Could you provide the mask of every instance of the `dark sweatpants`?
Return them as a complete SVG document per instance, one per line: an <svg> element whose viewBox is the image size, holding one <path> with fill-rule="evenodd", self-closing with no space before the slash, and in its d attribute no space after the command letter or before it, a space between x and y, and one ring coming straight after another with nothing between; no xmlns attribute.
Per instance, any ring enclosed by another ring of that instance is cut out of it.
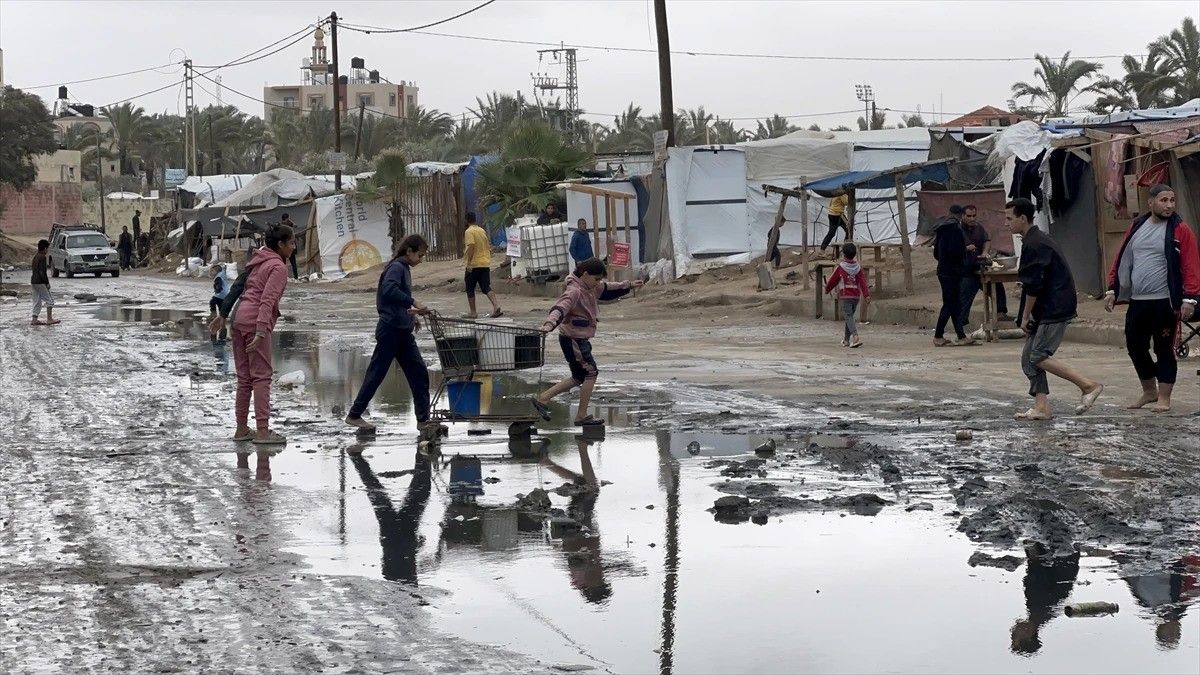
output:
<svg viewBox="0 0 1200 675"><path fill-rule="evenodd" d="M944 338L947 322L952 323L956 336L960 339L965 338L960 306L962 288L962 277L957 275L945 275L939 274L938 278L941 288L942 305L935 330L935 338Z"/></svg>
<svg viewBox="0 0 1200 675"><path fill-rule="evenodd" d="M822 242L821 247L822 253L830 245L839 228L843 230L848 234L848 228L843 216L830 214L828 217L828 230Z"/></svg>
<svg viewBox="0 0 1200 675"><path fill-rule="evenodd" d="M971 309L975 299L982 287L982 282L978 274L968 274L963 279L960 299L961 323L965 328L970 325L969 317ZM995 290L996 310L998 314L1008 314L1006 295L1002 284L994 284Z"/></svg>
<svg viewBox="0 0 1200 675"><path fill-rule="evenodd" d="M1125 336L1128 352L1140 381L1155 380L1162 384L1175 384L1177 375L1177 362L1174 343L1177 326L1177 317L1169 299L1130 301L1125 324ZM1153 345L1154 358L1150 357L1151 345Z"/></svg>
<svg viewBox="0 0 1200 675"><path fill-rule="evenodd" d="M415 415L418 423L428 421L430 412L429 377L427 368L418 347L412 330L393 330L389 331L377 331L375 348L358 394L349 411L349 417L361 417L390 369L393 359L398 363L406 378L412 395Z"/></svg>

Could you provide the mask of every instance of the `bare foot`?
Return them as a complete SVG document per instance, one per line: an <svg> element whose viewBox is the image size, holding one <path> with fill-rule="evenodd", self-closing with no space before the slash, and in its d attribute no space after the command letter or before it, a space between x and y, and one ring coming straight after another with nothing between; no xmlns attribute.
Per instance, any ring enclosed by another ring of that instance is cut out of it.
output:
<svg viewBox="0 0 1200 675"><path fill-rule="evenodd" d="M1152 412L1158 413L1169 412L1171 408L1171 402L1169 401L1156 400L1154 404L1147 406L1146 409Z"/></svg>
<svg viewBox="0 0 1200 675"><path fill-rule="evenodd" d="M1143 395L1133 403L1127 406L1127 409L1139 409L1158 401L1158 397L1156 392L1150 393L1143 393Z"/></svg>

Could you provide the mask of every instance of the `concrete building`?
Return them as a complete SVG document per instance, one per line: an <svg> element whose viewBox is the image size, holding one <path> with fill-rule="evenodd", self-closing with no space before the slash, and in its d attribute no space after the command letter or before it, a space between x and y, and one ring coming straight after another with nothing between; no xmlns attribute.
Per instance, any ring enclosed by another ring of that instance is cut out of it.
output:
<svg viewBox="0 0 1200 675"><path fill-rule="evenodd" d="M415 83L404 81L394 83L381 76L378 70L367 70L363 59L355 57L351 61L349 73L341 76L339 90L341 108L344 114L363 106L368 114L406 117L418 104L418 88ZM328 59L324 30L317 28L314 33L312 56L302 60L302 84L264 87L264 119L268 119L280 109L296 109L302 112L331 108L333 104L333 86L332 65Z"/></svg>
<svg viewBox="0 0 1200 675"><path fill-rule="evenodd" d="M77 150L58 149L55 153L34 156L34 161L37 171L36 181L40 183L82 183L81 161L82 153Z"/></svg>

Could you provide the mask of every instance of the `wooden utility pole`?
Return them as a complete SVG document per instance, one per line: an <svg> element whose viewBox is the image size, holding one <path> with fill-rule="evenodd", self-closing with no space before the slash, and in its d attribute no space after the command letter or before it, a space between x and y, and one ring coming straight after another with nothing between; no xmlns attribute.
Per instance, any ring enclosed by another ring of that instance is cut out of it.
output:
<svg viewBox="0 0 1200 675"><path fill-rule="evenodd" d="M662 127L667 131L667 147L675 146L674 129L675 125L674 115L670 51L665 0L654 0L654 4L659 67L661 120Z"/></svg>
<svg viewBox="0 0 1200 675"><path fill-rule="evenodd" d="M911 244L908 230L907 221L905 193L904 174L896 174L896 189L898 213L898 221L901 239L901 252L904 268L905 287L907 292L912 293L914 289L914 283L911 256Z"/></svg>
<svg viewBox="0 0 1200 675"><path fill-rule="evenodd" d="M341 104L338 53L338 35L337 31L338 19L336 12L332 12L330 18L332 53L332 63L331 67L333 79L333 96L332 94L334 121L334 148L337 153L341 153L341 125L340 112ZM334 174L335 189L340 191L342 186L342 169L335 169Z"/></svg>

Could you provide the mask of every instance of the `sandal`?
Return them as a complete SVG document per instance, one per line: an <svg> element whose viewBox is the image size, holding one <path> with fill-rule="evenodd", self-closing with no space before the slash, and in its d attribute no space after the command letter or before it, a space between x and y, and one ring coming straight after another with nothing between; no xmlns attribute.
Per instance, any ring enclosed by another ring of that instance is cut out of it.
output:
<svg viewBox="0 0 1200 675"><path fill-rule="evenodd" d="M604 426L605 422L590 415L587 416L587 417L575 420L575 426L587 427Z"/></svg>
<svg viewBox="0 0 1200 675"><path fill-rule="evenodd" d="M1024 412L1015 414L1013 419L1023 421L1046 421L1054 419L1052 414L1045 413L1035 408L1032 408Z"/></svg>
<svg viewBox="0 0 1200 675"><path fill-rule="evenodd" d="M504 316L504 312L502 310L498 310L486 316L493 319L498 318Z"/></svg>
<svg viewBox="0 0 1200 675"><path fill-rule="evenodd" d="M251 442L256 445L284 445L287 441L285 437L274 431L269 431L267 436L263 438L255 436Z"/></svg>
<svg viewBox="0 0 1200 675"><path fill-rule="evenodd" d="M255 436L255 432L252 430L248 430L244 433L240 434L235 434L231 439L232 441L237 442L244 442L253 440Z"/></svg>
<svg viewBox="0 0 1200 675"><path fill-rule="evenodd" d="M530 397L529 401L544 421L550 421L552 417L551 411L547 405L543 403L535 397Z"/></svg>
<svg viewBox="0 0 1200 675"><path fill-rule="evenodd" d="M1095 391L1082 395L1080 404L1076 409L1076 414L1082 415L1092 408L1096 401L1103 392L1105 388L1101 383Z"/></svg>

